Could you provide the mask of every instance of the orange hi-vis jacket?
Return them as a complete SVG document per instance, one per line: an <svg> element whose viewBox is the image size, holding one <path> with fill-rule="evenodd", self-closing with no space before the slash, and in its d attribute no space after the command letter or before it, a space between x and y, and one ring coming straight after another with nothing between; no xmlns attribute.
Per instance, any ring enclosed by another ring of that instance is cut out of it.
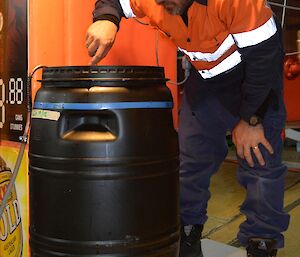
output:
<svg viewBox="0 0 300 257"><path fill-rule="evenodd" d="M204 79L211 78L229 70L241 62L241 55L237 49L256 45L268 39L274 35L277 30L272 11L265 0L209 0L208 5L206 0L194 1L188 10L188 27L179 15L175 16L168 13L162 5L158 5L154 0L119 0L126 18L133 17L148 17L152 26L156 27L172 39L182 52L188 56L193 65L199 72Z"/></svg>
<svg viewBox="0 0 300 257"><path fill-rule="evenodd" d="M203 79L209 83L224 78L223 74L229 74L239 63L242 68L243 76L240 88L242 95L241 104L237 107L240 117L247 122L255 114L262 118L270 105L275 108L282 98L283 81L282 76L282 66L284 54L281 38L281 29L275 21L272 11L265 0L193 0L187 1L190 3L181 15L170 15L162 5L158 5L155 0L97 0L93 14L94 21L101 20L109 20L118 26L122 17L147 17L152 25L170 37L180 50L188 56L191 62ZM236 78L226 75L226 80L221 83L226 83Z"/></svg>

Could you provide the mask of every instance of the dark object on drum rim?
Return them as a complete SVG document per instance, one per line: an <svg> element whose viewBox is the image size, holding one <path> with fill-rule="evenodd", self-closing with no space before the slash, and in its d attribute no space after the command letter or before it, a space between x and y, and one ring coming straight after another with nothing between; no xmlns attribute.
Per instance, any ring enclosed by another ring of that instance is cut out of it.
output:
<svg viewBox="0 0 300 257"><path fill-rule="evenodd" d="M159 67L127 66L112 66L84 67L52 67L44 69L41 87L35 98L29 148L30 208L30 244L32 257L85 256L97 256L176 257L178 252L179 232L179 208L178 149L177 134L173 127L172 112L172 98L169 90L165 84L164 69Z"/></svg>

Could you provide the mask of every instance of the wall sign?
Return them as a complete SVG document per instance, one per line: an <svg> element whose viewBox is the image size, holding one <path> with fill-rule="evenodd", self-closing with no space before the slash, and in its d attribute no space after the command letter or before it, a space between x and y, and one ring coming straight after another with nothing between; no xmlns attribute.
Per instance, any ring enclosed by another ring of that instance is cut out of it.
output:
<svg viewBox="0 0 300 257"><path fill-rule="evenodd" d="M23 134L26 121L26 107L27 91L26 87L27 75L27 63L28 58L27 53L27 0L1 0L0 5L0 132L1 139L13 141L19 141L19 136Z"/></svg>

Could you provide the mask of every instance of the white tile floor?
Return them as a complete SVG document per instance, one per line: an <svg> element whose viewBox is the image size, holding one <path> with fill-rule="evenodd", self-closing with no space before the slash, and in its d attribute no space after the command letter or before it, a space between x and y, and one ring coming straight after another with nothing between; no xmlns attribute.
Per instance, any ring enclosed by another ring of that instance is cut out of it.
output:
<svg viewBox="0 0 300 257"><path fill-rule="evenodd" d="M226 244L221 243L211 240L207 239L203 239L202 241L203 257L246 257L246 253L245 250L230 246Z"/></svg>

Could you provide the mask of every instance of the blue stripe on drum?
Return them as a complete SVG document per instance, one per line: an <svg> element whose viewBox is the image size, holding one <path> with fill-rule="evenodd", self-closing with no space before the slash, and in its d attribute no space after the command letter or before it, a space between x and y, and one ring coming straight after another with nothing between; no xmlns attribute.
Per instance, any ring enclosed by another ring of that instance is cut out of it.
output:
<svg viewBox="0 0 300 257"><path fill-rule="evenodd" d="M173 103L171 102L164 102L156 101L150 102L152 101L148 101L146 102L124 102L102 103L62 103L40 102L35 102L34 104L34 108L36 109L59 110L63 109L70 110L99 110L120 109L138 109L145 108L150 109L159 108L163 109L164 108L173 108Z"/></svg>

